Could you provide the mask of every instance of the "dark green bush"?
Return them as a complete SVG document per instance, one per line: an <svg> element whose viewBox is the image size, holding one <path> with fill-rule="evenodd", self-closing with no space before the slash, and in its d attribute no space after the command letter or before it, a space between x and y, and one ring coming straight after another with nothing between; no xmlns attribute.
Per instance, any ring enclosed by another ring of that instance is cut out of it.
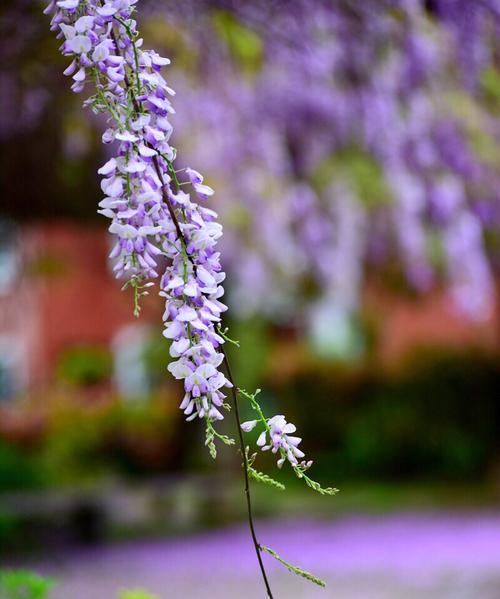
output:
<svg viewBox="0 0 500 599"><path fill-rule="evenodd" d="M0 439L0 492L15 489L26 489L38 487L42 484L42 477L39 470L39 466L37 458L30 452L26 452L10 444L6 441Z"/></svg>
<svg viewBox="0 0 500 599"><path fill-rule="evenodd" d="M8 570L0 573L0 599L48 599L49 593L55 583L51 579L45 578L26 570Z"/></svg>
<svg viewBox="0 0 500 599"><path fill-rule="evenodd" d="M67 350L60 356L59 363L57 367L57 377L62 381L79 386L86 386L106 382L111 378L112 372L112 355L108 349L95 346L78 346Z"/></svg>
<svg viewBox="0 0 500 599"><path fill-rule="evenodd" d="M0 572L0 599L49 599L50 592L56 584L54 580L37 574L27 570L6 570ZM159 599L154 595L150 594L145 591L137 589L138 590L123 590L118 595L118 599Z"/></svg>
<svg viewBox="0 0 500 599"><path fill-rule="evenodd" d="M158 599L157 596L150 594L145 591L141 590L124 590L119 595L119 599Z"/></svg>
<svg viewBox="0 0 500 599"><path fill-rule="evenodd" d="M318 468L323 468L326 475L332 473L349 477L404 479L437 477L452 479L475 479L485 476L496 467L500 456L500 437L497 432L500 421L500 361L497 356L474 352L422 351L413 356L399 374L390 376L370 369L357 372L326 368L319 373L304 372L283 389L276 389L276 394L287 408L287 414L300 428L301 435L307 440L308 452L317 457Z"/></svg>

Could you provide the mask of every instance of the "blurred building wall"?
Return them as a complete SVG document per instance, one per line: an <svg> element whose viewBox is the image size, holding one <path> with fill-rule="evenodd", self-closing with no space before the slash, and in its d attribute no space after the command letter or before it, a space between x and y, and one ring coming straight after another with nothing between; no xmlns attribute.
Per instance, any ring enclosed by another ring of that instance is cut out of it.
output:
<svg viewBox="0 0 500 599"><path fill-rule="evenodd" d="M129 292L122 292L120 282L115 279L108 261L110 242L106 229L70 221L41 222L13 227L3 236L0 248L0 398L14 395L25 390L42 388L52 382L60 356L70 348L88 345L109 349L115 356L115 376L119 375L120 365L127 376L123 377L123 385L118 381L117 388L123 392L122 386L128 386L128 367L123 368L124 347L120 340L139 337L144 341L148 326L159 328L161 320L161 303L154 294L146 301L139 322L132 315L132 298ZM368 284L363 300L377 320L378 330L376 356L385 365L395 365L414 346L475 346L490 349L500 348L500 327L498 309L492 317L482 322L467 320L455 310L445 291L436 291L417 299L409 299L374 284ZM131 387L137 386L144 377L139 370ZM127 352L127 365L131 358Z"/></svg>
<svg viewBox="0 0 500 599"><path fill-rule="evenodd" d="M60 354L69 348L84 345L92 345L111 348L114 338L122 328L135 322L132 312L132 299L130 293L122 293L120 282L115 280L108 263L109 239L105 230L72 222L43 222L20 226L12 237L9 248L4 247L3 252L13 254L18 265L14 276L4 285L0 294L0 360L7 371L4 394L10 389L15 392L46 385L51 382ZM147 322L151 317L147 307L140 322Z"/></svg>
<svg viewBox="0 0 500 599"><path fill-rule="evenodd" d="M403 359L415 348L427 347L463 349L467 347L496 351L500 351L500 319L499 308L497 304L492 313L482 320L473 320L464 316L452 302L446 289L430 291L424 295L416 297L407 297L403 295L392 293L378 285L370 284L366 290L364 300L372 312L379 318L377 346L376 353L381 363L389 367L397 365Z"/></svg>

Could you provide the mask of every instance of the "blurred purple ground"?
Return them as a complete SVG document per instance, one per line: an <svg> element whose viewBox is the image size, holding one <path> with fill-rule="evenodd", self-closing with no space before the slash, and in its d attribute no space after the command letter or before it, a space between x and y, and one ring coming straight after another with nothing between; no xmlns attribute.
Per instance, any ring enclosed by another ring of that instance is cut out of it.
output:
<svg viewBox="0 0 500 599"><path fill-rule="evenodd" d="M286 598L387 599L403 598L456 599L498 599L500 595L500 512L434 513L352 516L333 521L311 520L259 523L258 530L263 541L287 559L324 578L328 587L323 590L287 572L270 558L266 560L276 598ZM124 544L97 549L71 552L54 562L38 565L40 570L54 575L61 581L54 599L114 599L118 589L141 587L157 594L161 598L264 598L255 558L246 528L239 526L178 539Z"/></svg>

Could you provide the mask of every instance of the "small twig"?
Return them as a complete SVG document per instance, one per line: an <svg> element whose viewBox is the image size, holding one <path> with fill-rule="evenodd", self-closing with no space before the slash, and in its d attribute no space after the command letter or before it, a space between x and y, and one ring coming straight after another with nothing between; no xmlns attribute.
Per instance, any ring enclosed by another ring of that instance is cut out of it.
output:
<svg viewBox="0 0 500 599"><path fill-rule="evenodd" d="M244 490L246 498L248 518L249 525L252 538L259 565L269 599L273 599L273 596L262 559L261 553L262 549L257 539L254 526L249 481L248 464L241 426L236 388L231 372L230 365L225 351L223 345L221 347L229 380L233 386L232 391L235 417L241 453L243 457L243 463L244 481L245 485ZM163 199L167 207L175 228L179 240L185 249L187 246L179 221L165 189L165 185L163 176L157 154L152 158L155 170L162 183L161 189ZM138 113L142 113L142 104L137 99L134 93L133 88L127 74L125 74L125 84L130 92L131 97L134 110ZM113 30L111 34L116 46L116 50L119 54L119 45ZM166 161L170 170L173 171L173 167L170 161ZM187 255L188 259L192 261L191 257ZM173 180L178 180L175 176Z"/></svg>
<svg viewBox="0 0 500 599"><path fill-rule="evenodd" d="M321 579L317 577L309 572L297 566L296 566L285 560L280 556L272 549L266 546L261 546L261 550L269 554L287 568L291 572L308 580L318 585L318 586L325 587L326 583Z"/></svg>
<svg viewBox="0 0 500 599"><path fill-rule="evenodd" d="M245 485L244 490L246 498L248 519L251 534L255 550L269 599L273 599L272 593L266 573L261 554L262 548L257 539L254 526L251 499L249 477L249 468L247 455L242 432L237 393L237 389L233 378L229 362L223 345L222 350L224 357L224 362L226 367L228 378L232 385L232 394L235 418L240 446L241 453L243 458L243 468Z"/></svg>

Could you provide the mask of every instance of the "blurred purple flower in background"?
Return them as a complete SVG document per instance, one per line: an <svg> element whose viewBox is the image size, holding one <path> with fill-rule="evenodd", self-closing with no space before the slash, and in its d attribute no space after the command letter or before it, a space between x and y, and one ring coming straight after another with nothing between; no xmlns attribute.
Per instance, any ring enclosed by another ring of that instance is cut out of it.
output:
<svg viewBox="0 0 500 599"><path fill-rule="evenodd" d="M52 0L44 12L52 15L51 28L63 41L61 52L73 60L63 73L73 78L72 91L81 92L89 80L95 85L95 94L84 103L96 113L108 113L111 123L103 135L103 143L117 145L116 155L108 160L98 171L102 176L101 187L106 197L99 204L101 214L112 220L108 231L117 237L110 257L116 260L114 272L134 289L136 314L140 311L139 300L158 273L159 255L168 258L169 264L161 278L160 293L166 299L164 336L173 341L169 353L176 359L167 366L175 378L184 380L185 396L180 406L190 421L198 416L206 421L211 431L211 421L224 419L219 409L225 397L220 388L233 386L218 369L224 357L220 349L225 340L214 330L226 306L219 301L224 292L221 284L225 277L220 264L220 253L214 248L222 233L222 226L216 222L217 213L194 202L182 188L173 167L176 151L168 144L172 130L168 117L174 110L168 98L174 94L159 71L171 61L152 51L143 50L132 15L136 0L109 0L105 3L74 0ZM185 173L197 196L205 201L213 192L197 171L185 168Z"/></svg>
<svg viewBox="0 0 500 599"><path fill-rule="evenodd" d="M500 264L500 5L495 0L53 0L64 55L60 57L33 0L12 0L0 8L0 141L4 144L2 211L29 228L31 222L68 215L82 219L100 199L99 213L109 219L115 273L133 288L137 314L139 302L157 280L162 302L145 301L146 322L164 319L157 350L150 329L124 331L108 272L95 266L110 249L102 231L82 239L64 222L61 266L50 256L35 259L25 270L20 256L5 242L6 286L29 334L26 344L46 360L47 381L59 385L53 363L89 326L60 309L71 295L73 312L92 311L103 281L110 282L109 305L88 335L100 345L115 337L119 395L141 400L149 389L165 395L165 421L153 409L147 418L132 404L123 424L106 412L94 417L94 395L113 393L113 382L84 383L90 406L85 407L103 430L96 459L119 463L119 474L187 472L186 482L206 457L188 433L184 434L177 403L186 419L206 423L206 444L215 457L215 441L233 442L213 429L227 407L225 390L231 387L221 344L234 341L220 327L224 287L245 349L234 379L250 388L265 381L270 419L256 406L256 395L240 390L251 419L241 424L257 453L241 445L251 479L284 488L254 467L254 460L291 467L307 486L320 485L308 478L309 454L321 456L321 477L368 476L375 507L390 510L385 489L372 481L441 477L496 485L498 476L496 369L487 358L438 361L432 352L450 339L450 352L499 347L496 289ZM383 597L388 576L393 596L497 596L498 544L493 541L500 523L495 513L347 518L343 522L275 522L274 515L301 514L316 504L303 503L284 473L282 481L292 488L290 505L269 502L263 490L261 512L271 541L289 557L330 577L334 594ZM118 585L139 583L163 594L198 596L206 579L219 573L211 593L256 596L243 534L237 529L170 542L78 554L78 567L69 552L58 596L86 596L96 580L96 592L114 593ZM143 499L158 519L150 529L158 535L167 519L189 529L239 518L216 483ZM58 473L66 428L75 430L78 457L83 426L52 425L50 395L43 387L26 443L16 418L5 419L7 434L54 457ZM119 509L106 507L118 537L141 502L116 489ZM12 283L29 277L31 302L56 306L34 319ZM181 98L174 114L172 92L161 71L171 61L146 48L153 46L172 58L169 74ZM63 91L65 68L74 92L93 90L87 105L95 111L80 111L81 98ZM348 365L317 358L303 341L311 341L316 353L345 359L365 358ZM276 577L281 594L302 592L294 584ZM61 271L86 261L82 274L71 278ZM164 376L170 346L169 371L182 385L181 392ZM75 326L59 336L53 323L60 319ZM130 10L139 5L143 43ZM3 356L12 357L11 337L4 335ZM356 490L344 500L350 512L357 507ZM48 358L32 343L36 336L44 339ZM75 255L65 256L64 243L75 242ZM414 509L426 501L416 488ZM64 387L65 402L80 393ZM194 562L203 583L191 576ZM85 367L92 361L85 353L79 360ZM187 157L204 175L182 162ZM233 558L238 576L227 570Z"/></svg>
<svg viewBox="0 0 500 599"><path fill-rule="evenodd" d="M161 4L144 0L140 6L156 40L175 54L177 88L185 99L177 115L177 145L185 148L219 189L212 201L229 227L222 246L237 311L243 316L259 313L308 328L315 337L323 319L350 322L358 310L363 281L389 265L398 264L411 287L424 292L434 285L447 284L458 308L472 319L487 319L494 303L492 272L499 262L494 237L498 232L498 152L493 151L500 132L495 104L499 88L496 64L500 10L493 0L479 2L452 0L390 0L382 5L371 0L361 3L297 1L254 2L189 0L181 5L167 0ZM43 73L21 77L4 61L0 78L10 102L2 112L2 136L8 136L13 122L30 130L42 116L51 92L42 87ZM21 1L2 11L3 49L13 59L41 36L27 7ZM453 233L461 223L477 220L478 232L465 237ZM107 61L107 44L94 44L92 59ZM204 200L212 191L200 180L191 179ZM154 97L149 105L163 111L165 98ZM118 64L107 72L120 79ZM163 30L153 28L161 19Z"/></svg>
<svg viewBox="0 0 500 599"><path fill-rule="evenodd" d="M482 74L491 67L496 45L497 11L488 3L471 3L462 11L457 3L390 2L382 11L378 3L295 3L293 12L285 1L273 5L272 27L258 28L254 14L259 14L259 24L271 15L264 4L235 6L238 23L223 13L203 25L222 29L225 43L214 45L213 34L199 30L188 41L206 57L196 79L186 80L183 94L189 101L179 113L180 131L201 165L224 187L217 200L224 219L252 232L242 239L240 230L233 226L225 243L231 247L229 269L236 271L238 306L243 313L262 310L275 317L302 313L300 300L290 301L290 293L306 302L304 282L312 279L317 288L313 305L323 296L349 313L357 308L361 275L381 227L359 229L361 221L386 220L385 259L400 255L410 284L423 291L439 281L448 283L457 306L471 318L488 318L493 305L493 283L483 233L497 224L480 221L478 235L455 236L462 244L460 269L456 269L457 247L451 253L449 239L458 221L474 221L477 202L498 204L498 157L486 160L472 147L498 132L498 124L480 86ZM245 269L245 277L235 265L259 255L261 267ZM230 35L251 35L246 50L240 50ZM474 55L465 61L464 39L473 37ZM342 219L347 210L359 215L345 224ZM345 229L357 246L342 241ZM234 197L244 202L244 208L235 204ZM238 62L249 68L234 68Z"/></svg>

